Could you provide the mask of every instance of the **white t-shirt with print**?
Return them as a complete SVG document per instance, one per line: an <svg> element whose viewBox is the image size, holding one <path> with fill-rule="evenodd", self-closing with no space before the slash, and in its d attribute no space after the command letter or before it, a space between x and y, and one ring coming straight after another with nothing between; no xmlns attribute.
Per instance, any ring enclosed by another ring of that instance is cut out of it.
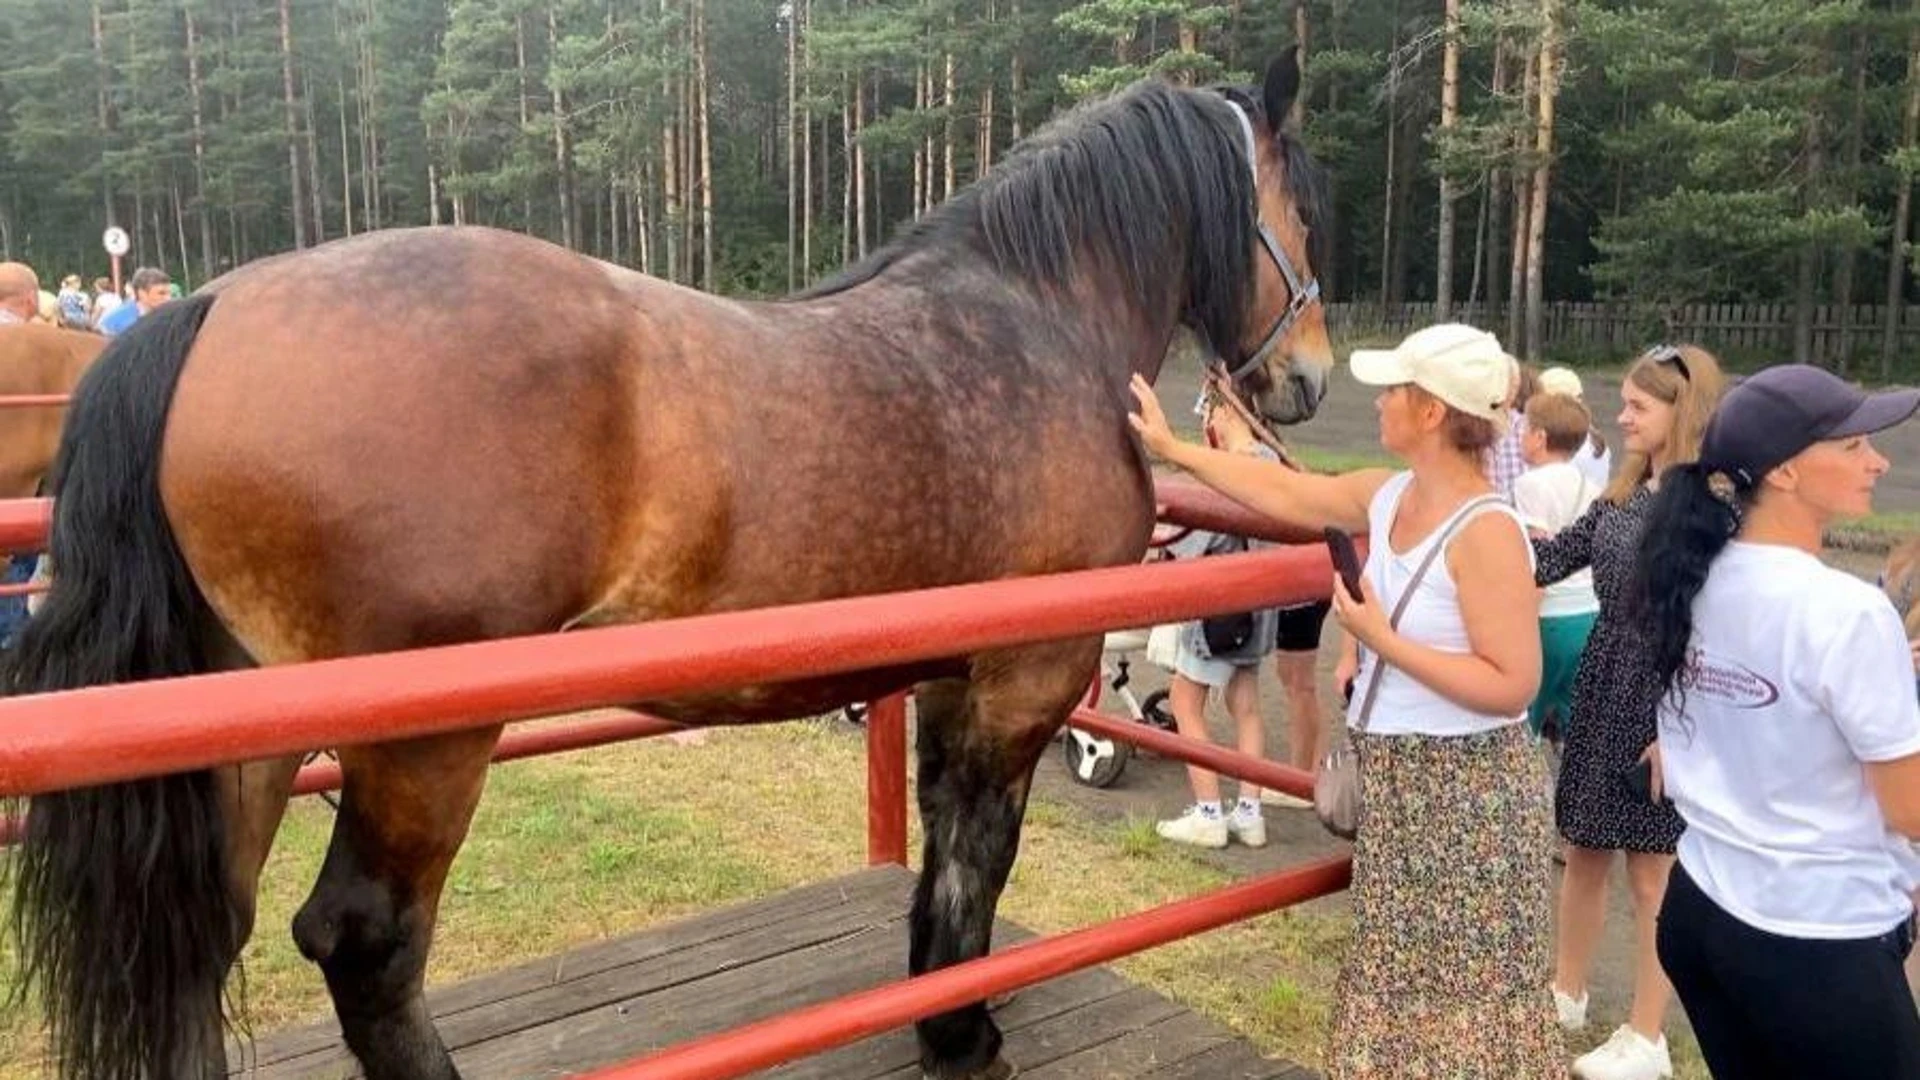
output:
<svg viewBox="0 0 1920 1080"><path fill-rule="evenodd" d="M1860 939L1885 933L1913 914L1907 841L1888 830L1862 766L1920 753L1920 704L1913 691L1910 653L1902 624L1882 592L1798 549L1735 541L1716 559L1693 609L1692 682L1678 713L1671 698L1661 703L1659 728L1666 789L1687 825L1678 847L1679 861L1709 897L1738 919L1767 932L1804 939Z"/></svg>
<svg viewBox="0 0 1920 1080"><path fill-rule="evenodd" d="M1561 460L1530 469L1514 482L1514 501L1524 524L1551 537L1579 519L1602 491L1575 464ZM1541 618L1590 614L1599 610L1591 569L1583 569L1547 587L1543 593L1540 610Z"/></svg>

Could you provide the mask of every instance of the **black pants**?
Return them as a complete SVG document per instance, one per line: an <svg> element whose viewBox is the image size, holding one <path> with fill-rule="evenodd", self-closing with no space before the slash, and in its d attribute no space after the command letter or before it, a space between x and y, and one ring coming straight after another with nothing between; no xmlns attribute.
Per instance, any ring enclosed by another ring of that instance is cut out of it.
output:
<svg viewBox="0 0 1920 1080"><path fill-rule="evenodd" d="M1880 937L1857 940L1811 940L1785 937L1750 927L1718 906L1676 865L1658 918L1657 954L1686 1011L1712 1075L1718 1080L1885 1080L1920 1077L1920 1018L1901 966L1913 944L1912 922Z"/></svg>

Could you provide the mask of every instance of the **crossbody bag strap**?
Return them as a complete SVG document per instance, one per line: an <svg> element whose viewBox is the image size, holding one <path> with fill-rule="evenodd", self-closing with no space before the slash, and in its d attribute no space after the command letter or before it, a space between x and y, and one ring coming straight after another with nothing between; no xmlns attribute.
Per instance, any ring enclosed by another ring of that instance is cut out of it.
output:
<svg viewBox="0 0 1920 1080"><path fill-rule="evenodd" d="M1438 537L1401 593L1390 616L1389 628L1397 630L1400 620L1420 584L1436 559L1446 548L1453 534L1486 509L1502 504L1502 500L1497 495L1484 495L1471 500L1459 510ZM1377 657L1354 728L1361 732L1365 732L1386 665L1382 658Z"/></svg>

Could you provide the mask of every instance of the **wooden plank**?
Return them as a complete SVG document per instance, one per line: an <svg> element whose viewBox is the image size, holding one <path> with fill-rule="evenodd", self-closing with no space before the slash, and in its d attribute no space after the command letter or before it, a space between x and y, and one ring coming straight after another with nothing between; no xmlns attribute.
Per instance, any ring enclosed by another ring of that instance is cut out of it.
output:
<svg viewBox="0 0 1920 1080"><path fill-rule="evenodd" d="M1028 1080L1094 1080L1098 1078L1131 1078L1149 1074L1152 1069L1174 1065L1234 1040L1222 1027L1191 1012L1182 1010L1145 1023L1135 1020L1124 1025L1102 1024L1109 1037L1069 1056L1030 1069L1023 1066L1021 1075Z"/></svg>
<svg viewBox="0 0 1920 1080"><path fill-rule="evenodd" d="M1023 990L1011 1003L993 1013L1006 1039L1005 1053L1024 1068L1072 1049L1062 1033L1104 1022L1099 1011L1121 995L1142 993L1106 969L1093 969ZM875 1080L901 1075L918 1080L918 1045L911 1028L902 1028L762 1073L765 1080Z"/></svg>
<svg viewBox="0 0 1920 1080"><path fill-rule="evenodd" d="M905 968L905 898L913 876L900 868L884 868L597 945L431 993L442 1032L469 1080L554 1077L634 1057L665 1045L898 979ZM1164 1080L1310 1080L1286 1062L1267 1061L1222 1027L1104 969L1093 969L1027 989L994 1014L1007 1038L1006 1055L1035 1080L1151 1076ZM758 1075L767 1080L920 1080L916 1046L910 1026ZM248 1075L262 1078L356 1076L356 1069L329 1029L321 1049L279 1055ZM1002 946L1032 936L1016 925L999 923L995 935ZM284 1043L277 1037L261 1043L268 1053Z"/></svg>
<svg viewBox="0 0 1920 1080"><path fill-rule="evenodd" d="M915 875L901 867L880 867L540 960L429 993L428 1001L448 1045L454 1049L484 1035L501 1014L543 1009L574 1011L633 993L640 985L630 974L635 967L655 964L650 977L667 978L696 965L737 965L826 940L875 921L904 919ZM249 1060L243 1047L230 1049L230 1060L252 1063L262 1076L277 1075L271 1067L297 1061L297 1076L330 1061L349 1061L335 1022L331 1019L261 1041ZM679 964L663 963L677 956Z"/></svg>
<svg viewBox="0 0 1920 1080"><path fill-rule="evenodd" d="M1320 1080L1319 1075L1299 1065L1280 1059L1262 1057L1247 1043L1235 1039L1185 1059L1150 1069L1140 1076L1154 1080Z"/></svg>
<svg viewBox="0 0 1920 1080"><path fill-rule="evenodd" d="M1111 1071L1096 1071L1095 1062L1102 1049L1128 1032L1157 1025L1179 1016L1194 1016L1176 1004L1141 987L1129 987L1115 995L1016 1032L1003 1049L1003 1056L1020 1067L1022 1080L1046 1077L1083 1080L1114 1075ZM870 1080L923 1080L918 1062L880 1075ZM1224 1036L1224 1029L1212 1026L1216 1034Z"/></svg>

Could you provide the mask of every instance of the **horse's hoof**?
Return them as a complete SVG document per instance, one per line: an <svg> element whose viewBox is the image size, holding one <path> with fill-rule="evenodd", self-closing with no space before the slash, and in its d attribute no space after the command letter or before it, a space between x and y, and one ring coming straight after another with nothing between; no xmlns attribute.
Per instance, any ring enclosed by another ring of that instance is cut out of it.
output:
<svg viewBox="0 0 1920 1080"><path fill-rule="evenodd" d="M930 1072L923 1072L923 1080L1011 1080L1019 1074L1018 1068L1003 1058L998 1058L982 1069L963 1076L943 1076Z"/></svg>

